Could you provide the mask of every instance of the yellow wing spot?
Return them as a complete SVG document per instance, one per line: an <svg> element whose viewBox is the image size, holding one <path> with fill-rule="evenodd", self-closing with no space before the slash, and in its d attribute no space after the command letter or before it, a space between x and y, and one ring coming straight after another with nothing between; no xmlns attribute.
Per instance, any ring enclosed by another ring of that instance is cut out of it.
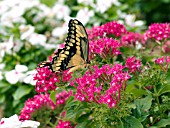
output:
<svg viewBox="0 0 170 128"><path fill-rule="evenodd" d="M80 42L76 42L77 45L80 46Z"/></svg>
<svg viewBox="0 0 170 128"><path fill-rule="evenodd" d="M73 38L75 38L75 36L73 35L70 36Z"/></svg>
<svg viewBox="0 0 170 128"><path fill-rule="evenodd" d="M77 36L76 39L79 43L80 41L80 40Z"/></svg>
<svg viewBox="0 0 170 128"><path fill-rule="evenodd" d="M64 60L66 58L61 58L63 57L59 58L60 60Z"/></svg>
<svg viewBox="0 0 170 128"><path fill-rule="evenodd" d="M74 23L78 24L78 21L76 20L74 20Z"/></svg>
<svg viewBox="0 0 170 128"><path fill-rule="evenodd" d="M66 46L66 49L69 50L71 48L68 46Z"/></svg>
<svg viewBox="0 0 170 128"><path fill-rule="evenodd" d="M75 49L80 50L80 47L78 46L75 47L77 48Z"/></svg>
<svg viewBox="0 0 170 128"><path fill-rule="evenodd" d="M68 57L64 54L61 54L60 57L64 57L62 58Z"/></svg>
<svg viewBox="0 0 170 128"><path fill-rule="evenodd" d="M69 55L69 51L65 51L65 54L68 55Z"/></svg>
<svg viewBox="0 0 170 128"><path fill-rule="evenodd" d="M72 43L68 43L69 46L73 46L73 44Z"/></svg>
<svg viewBox="0 0 170 128"><path fill-rule="evenodd" d="M75 27L71 27L72 30L75 30Z"/></svg>
<svg viewBox="0 0 170 128"><path fill-rule="evenodd" d="M70 39L70 42L75 43L75 40L74 39Z"/></svg>
<svg viewBox="0 0 170 128"><path fill-rule="evenodd" d="M57 72L60 68L61 67L56 67L55 69Z"/></svg>
<svg viewBox="0 0 170 128"><path fill-rule="evenodd" d="M57 67L61 65L61 64L62 63L58 63L54 65Z"/></svg>

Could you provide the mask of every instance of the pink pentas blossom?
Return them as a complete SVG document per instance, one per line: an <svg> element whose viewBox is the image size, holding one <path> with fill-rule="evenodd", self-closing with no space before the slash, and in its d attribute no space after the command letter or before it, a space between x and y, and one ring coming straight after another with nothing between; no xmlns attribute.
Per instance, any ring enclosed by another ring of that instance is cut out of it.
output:
<svg viewBox="0 0 170 128"><path fill-rule="evenodd" d="M162 56L164 57L157 58L155 61L156 64L162 65L166 64L170 64L170 56Z"/></svg>
<svg viewBox="0 0 170 128"><path fill-rule="evenodd" d="M57 75L56 74L51 72L48 68L49 67L45 67L41 68L37 68L37 72L35 76L34 75L34 80L36 80L36 88L35 88L37 92L47 92L49 90L54 90L58 87L54 84L57 82L60 82Z"/></svg>
<svg viewBox="0 0 170 128"><path fill-rule="evenodd" d="M127 73L123 71L124 67L120 64L115 64L117 65L104 65L100 68L97 67L99 66L93 66L93 71L89 70L80 78L78 78L71 82L71 85L75 87L76 89L75 99L78 99L79 101L94 102L98 104L104 104L108 105L109 109L117 105L116 104L120 99L120 93L123 85L130 77ZM74 84L77 83L76 85ZM117 93L118 91L118 95Z"/></svg>
<svg viewBox="0 0 170 128"><path fill-rule="evenodd" d="M122 45L125 46L135 46L138 44L136 43L145 44L144 38L142 34L133 32L128 32L128 33L122 36L121 41Z"/></svg>
<svg viewBox="0 0 170 128"><path fill-rule="evenodd" d="M170 56L162 56L164 57L157 58L155 61L156 64L160 65L161 69L164 69L162 70L166 72L167 71L168 71L170 63Z"/></svg>
<svg viewBox="0 0 170 128"><path fill-rule="evenodd" d="M90 54L95 53L95 54L99 54L102 58L107 58L109 56L111 57L119 55L117 54L121 54L121 53L119 49L121 46L119 42L118 41L111 38L100 38L100 39L93 41L92 40L89 44L90 50Z"/></svg>
<svg viewBox="0 0 170 128"><path fill-rule="evenodd" d="M51 72L52 71L47 68L49 67L43 67L41 68L37 68L37 72L34 77L34 80L36 80L36 92L48 92L50 90L55 90L57 88L56 84L57 82L60 83L68 82L72 77L71 74L73 73L68 73L68 71L66 70L60 73L59 71L59 73L55 73Z"/></svg>
<svg viewBox="0 0 170 128"><path fill-rule="evenodd" d="M21 110L19 119L22 120L27 120L31 119L32 114L36 112L36 110L38 110L42 108L43 107L49 108L53 110L54 109L59 105L61 105L65 104L65 101L72 95L72 91L68 92L64 91L63 92L56 94L56 104L54 104L54 102L50 99L50 95L48 94L40 94L36 95L32 98L30 98L26 101L23 109Z"/></svg>
<svg viewBox="0 0 170 128"><path fill-rule="evenodd" d="M58 126L57 124L56 128L74 128L76 126L72 126L70 121L65 121L59 120L58 122Z"/></svg>
<svg viewBox="0 0 170 128"><path fill-rule="evenodd" d="M142 62L138 59L137 59L134 57L128 57L126 60L126 64L125 65L128 69L130 73L132 73L136 71L137 70L139 70L142 64Z"/></svg>
<svg viewBox="0 0 170 128"><path fill-rule="evenodd" d="M165 45L164 43L162 48L164 53L170 53L170 41L167 41L166 43L165 41Z"/></svg>
<svg viewBox="0 0 170 128"><path fill-rule="evenodd" d="M108 35L114 35L116 37L120 37L124 34L126 33L126 29L124 25L121 24L116 22L117 21L112 21L114 22L108 22L102 26L104 30L104 32Z"/></svg>
<svg viewBox="0 0 170 128"><path fill-rule="evenodd" d="M96 26L91 29L92 30L87 30L89 40L94 40L108 36L119 37L120 37L125 34L126 34L127 31L124 25L120 24L115 21L111 21L113 22L109 22L100 26Z"/></svg>
<svg viewBox="0 0 170 128"><path fill-rule="evenodd" d="M168 23L155 23L149 26L149 31L148 29L144 35L144 39L146 40L151 39L155 39L156 41L167 40L169 37L170 39L170 24Z"/></svg>

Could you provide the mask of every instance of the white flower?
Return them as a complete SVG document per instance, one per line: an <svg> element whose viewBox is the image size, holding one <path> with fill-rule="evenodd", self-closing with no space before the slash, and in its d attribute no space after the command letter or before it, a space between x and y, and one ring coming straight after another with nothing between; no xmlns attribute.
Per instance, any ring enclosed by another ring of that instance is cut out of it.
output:
<svg viewBox="0 0 170 128"><path fill-rule="evenodd" d="M14 45L13 40L13 34L9 39L9 41L8 42L0 43L0 56L2 56L2 58L5 54L5 52L9 54L13 53L12 52L11 49L12 49Z"/></svg>
<svg viewBox="0 0 170 128"><path fill-rule="evenodd" d="M25 128L23 127L28 128L28 127L31 128L39 128L37 127L41 124L39 122L30 120L26 120L22 122L18 120L20 119L18 117L16 114L8 118L2 118L0 122L0 128Z"/></svg>
<svg viewBox="0 0 170 128"><path fill-rule="evenodd" d="M1 25L6 26L13 27L13 23L11 22L13 22L16 21L14 22L19 21L19 22L21 21L19 20L24 21L20 19L22 19L21 17L23 14L25 10L22 8L21 8L17 5L15 5L15 6L6 12L1 16L1 20L0 21L1 21Z"/></svg>
<svg viewBox="0 0 170 128"><path fill-rule="evenodd" d="M120 2L117 0L97 0L96 7L95 7L97 11L103 13L111 7L113 3L115 6L120 6Z"/></svg>
<svg viewBox="0 0 170 128"><path fill-rule="evenodd" d="M94 4L94 0L77 0L78 3L83 3L81 4L89 5L93 6Z"/></svg>
<svg viewBox="0 0 170 128"><path fill-rule="evenodd" d="M25 26L26 25L21 25L19 28L21 32L21 40L27 39L30 35L34 33L35 28L33 26L29 25Z"/></svg>
<svg viewBox="0 0 170 128"><path fill-rule="evenodd" d="M47 39L46 36L45 36L41 34L40 34L35 33L31 34L28 40L32 45L38 45L36 44L44 45L45 44Z"/></svg>
<svg viewBox="0 0 170 128"><path fill-rule="evenodd" d="M21 122L19 120L17 115L16 114L8 118L2 118L0 124L0 128L20 128L21 124Z"/></svg>
<svg viewBox="0 0 170 128"><path fill-rule="evenodd" d="M31 70L33 71L28 71L25 75L23 79L23 82L28 83L26 84L36 85L36 81L34 80L33 79L36 73L37 73L36 70Z"/></svg>
<svg viewBox="0 0 170 128"><path fill-rule="evenodd" d="M29 127L33 128L37 128L40 124L39 122L30 120L25 120L24 122L23 120L21 127L25 127L25 128Z"/></svg>
<svg viewBox="0 0 170 128"><path fill-rule="evenodd" d="M77 19L81 21L84 25L87 24L87 23L90 19L90 17L94 16L94 11L92 10L88 10L88 8L83 8L85 9L80 9L77 14L76 17Z"/></svg>
<svg viewBox="0 0 170 128"><path fill-rule="evenodd" d="M52 9L54 14L55 14L58 19L63 19L67 16L69 16L70 12L70 10L68 6L61 4L56 4Z"/></svg>
<svg viewBox="0 0 170 128"><path fill-rule="evenodd" d="M130 14L126 16L125 19L125 23L130 26L133 27L140 26L144 25L144 22L140 20L136 21L135 22L136 16L134 14Z"/></svg>
<svg viewBox="0 0 170 128"><path fill-rule="evenodd" d="M0 73L0 80L4 79L3 78L1 70Z"/></svg>
<svg viewBox="0 0 170 128"><path fill-rule="evenodd" d="M66 22L61 26L63 27L56 27L52 32L52 36L57 37L63 36L63 35L67 33L68 26L67 28L68 23Z"/></svg>
<svg viewBox="0 0 170 128"><path fill-rule="evenodd" d="M5 77L7 81L11 84L15 84L19 81L22 81L24 77L25 76L23 72L27 71L29 69L24 65L16 65L15 68L15 70L12 70L5 73Z"/></svg>

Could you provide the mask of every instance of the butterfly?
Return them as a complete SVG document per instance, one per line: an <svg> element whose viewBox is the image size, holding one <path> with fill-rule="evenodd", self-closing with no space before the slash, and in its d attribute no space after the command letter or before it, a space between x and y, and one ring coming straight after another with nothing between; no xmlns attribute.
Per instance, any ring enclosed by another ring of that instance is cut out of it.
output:
<svg viewBox="0 0 170 128"><path fill-rule="evenodd" d="M62 49L58 49L58 51L52 58L52 62L43 62L39 65L40 69L42 67L48 66L51 71L54 72L60 72L65 70L70 69L69 72L72 72L82 67L84 67L89 63L88 59L89 49L89 45L88 36L86 31L85 28L81 22L76 19L71 19L69 22L68 26L69 28L67 37L65 41L65 47Z"/></svg>

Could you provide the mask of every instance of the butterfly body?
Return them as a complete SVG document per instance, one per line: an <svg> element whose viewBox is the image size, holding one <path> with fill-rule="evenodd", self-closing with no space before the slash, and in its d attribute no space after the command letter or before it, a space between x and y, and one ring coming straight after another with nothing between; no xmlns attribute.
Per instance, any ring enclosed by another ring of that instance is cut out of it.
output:
<svg viewBox="0 0 170 128"><path fill-rule="evenodd" d="M78 69L78 68L83 67L88 63L88 53L89 47L88 36L84 27L81 22L75 19L73 21L72 18L69 22L68 36L67 37L65 41L65 46L63 49L59 49L57 53L54 56L52 60L52 62L44 62L39 65L39 67L41 67L48 66L51 71L54 72L58 72L66 70L70 68L70 72L71 72Z"/></svg>

